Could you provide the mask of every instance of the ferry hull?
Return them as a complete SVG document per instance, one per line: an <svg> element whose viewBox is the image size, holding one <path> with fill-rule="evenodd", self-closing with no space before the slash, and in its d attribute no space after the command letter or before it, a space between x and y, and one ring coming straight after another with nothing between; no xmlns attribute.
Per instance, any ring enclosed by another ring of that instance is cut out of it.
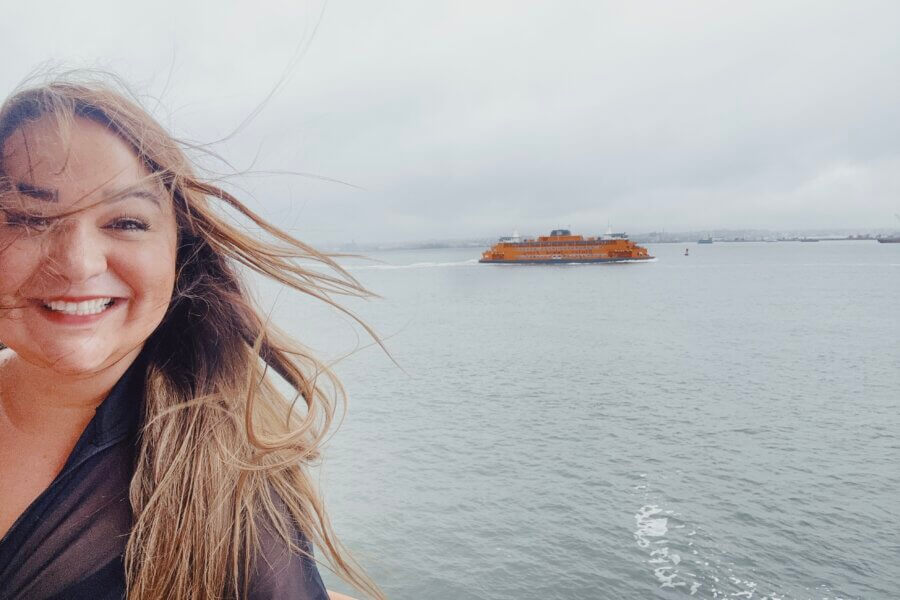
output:
<svg viewBox="0 0 900 600"><path fill-rule="evenodd" d="M478 263L491 264L567 264L610 263L633 262L651 260L656 257L651 256L643 256L645 257L627 258L604 258L576 259L572 258L527 260L510 260L480 259Z"/></svg>

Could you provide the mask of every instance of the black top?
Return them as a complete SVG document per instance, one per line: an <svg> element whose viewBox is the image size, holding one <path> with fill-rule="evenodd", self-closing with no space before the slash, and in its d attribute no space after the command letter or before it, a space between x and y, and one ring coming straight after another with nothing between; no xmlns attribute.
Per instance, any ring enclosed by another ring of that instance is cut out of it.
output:
<svg viewBox="0 0 900 600"><path fill-rule="evenodd" d="M0 600L63 600L121 600L125 595L123 556L132 521L128 490L133 471L141 400L143 395L143 368L139 359L116 384L90 421L59 474L48 487L24 512L0 541ZM327 594L313 560L291 554L283 543L266 534L266 528L261 527L262 552L250 577L249 600L285 599L308 600L327 600Z"/></svg>

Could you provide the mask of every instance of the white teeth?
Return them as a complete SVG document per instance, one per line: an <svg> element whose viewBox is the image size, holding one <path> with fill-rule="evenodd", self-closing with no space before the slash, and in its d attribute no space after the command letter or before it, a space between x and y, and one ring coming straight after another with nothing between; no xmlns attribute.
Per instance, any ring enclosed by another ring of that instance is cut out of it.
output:
<svg viewBox="0 0 900 600"><path fill-rule="evenodd" d="M104 311L112 302L112 298L99 298L86 301L80 302L50 301L44 302L44 306L52 310L71 315L89 315L98 314Z"/></svg>

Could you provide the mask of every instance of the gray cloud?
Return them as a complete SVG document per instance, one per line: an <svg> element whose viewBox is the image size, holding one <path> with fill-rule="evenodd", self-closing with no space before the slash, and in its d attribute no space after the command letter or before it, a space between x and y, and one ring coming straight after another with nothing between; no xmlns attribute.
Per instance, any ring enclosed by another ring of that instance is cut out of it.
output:
<svg viewBox="0 0 900 600"><path fill-rule="evenodd" d="M900 206L900 44L896 35L900 6L893 2L569 2L330 2L320 22L322 3L274 3L223 10L221 3L155 3L153 9L132 9L113 2L87 2L61 9L17 4L3 26L4 63L0 68L0 82L7 90L40 60L58 60L115 69L151 96L163 96L162 120L180 134L198 140L213 140L232 132L279 80L298 47L307 49L274 98L248 127L216 149L240 167L311 172L353 183L364 190L300 177L242 177L235 181L263 212L313 241L340 240L377 241L500 235L514 228L533 234L562 224L593 233L611 221L617 229L888 227Z"/></svg>

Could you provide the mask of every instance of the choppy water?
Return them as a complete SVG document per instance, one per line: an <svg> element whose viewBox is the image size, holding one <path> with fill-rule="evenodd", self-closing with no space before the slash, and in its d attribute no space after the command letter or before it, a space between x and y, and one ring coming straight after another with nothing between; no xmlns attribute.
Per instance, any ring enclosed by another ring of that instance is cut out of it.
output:
<svg viewBox="0 0 900 600"><path fill-rule="evenodd" d="M374 347L361 350L337 366L352 396L348 419L331 443L322 478L337 529L392 599L487 599L702 598L815 599L900 597L900 307L900 246L858 242L687 245L649 246L659 260L647 264L514 267L476 264L477 250L396 252L377 255L385 264L355 265L352 272L385 300L350 304L381 332L403 372ZM358 334L345 319L326 318L327 312L283 297L275 314L293 332L331 356L354 349Z"/></svg>

